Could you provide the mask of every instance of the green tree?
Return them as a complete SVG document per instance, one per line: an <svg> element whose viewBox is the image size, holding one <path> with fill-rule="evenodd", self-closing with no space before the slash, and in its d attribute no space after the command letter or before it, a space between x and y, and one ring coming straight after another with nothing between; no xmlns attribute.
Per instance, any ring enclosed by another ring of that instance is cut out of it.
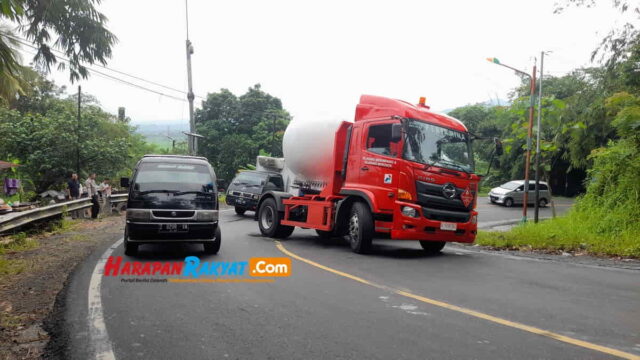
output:
<svg viewBox="0 0 640 360"><path fill-rule="evenodd" d="M239 98L226 89L222 89L217 93L210 93L202 104L202 108L196 111L196 123L198 131L205 138L199 142L199 150L214 165L219 178L230 180L239 168L255 162L256 157L261 150L269 152L274 156L282 156L282 137L287 126L291 119L289 113L283 109L281 100L263 91L259 85L255 85Z"/></svg>
<svg viewBox="0 0 640 360"><path fill-rule="evenodd" d="M68 66L71 82L88 77L88 69L82 64L106 63L111 54L111 49L117 39L106 27L107 18L94 7L101 2L98 0L0 0L0 22L5 22L0 29L0 84L13 86L3 88L3 90L13 89L14 94L0 94L5 99L11 99L23 91L20 83L22 67L16 52L19 40L8 27L6 22L17 23L19 33L37 48L37 52L33 60L38 67L48 72L53 65L57 65L58 69L64 69ZM68 64L59 61L59 57L54 53L54 49L61 51L68 60Z"/></svg>

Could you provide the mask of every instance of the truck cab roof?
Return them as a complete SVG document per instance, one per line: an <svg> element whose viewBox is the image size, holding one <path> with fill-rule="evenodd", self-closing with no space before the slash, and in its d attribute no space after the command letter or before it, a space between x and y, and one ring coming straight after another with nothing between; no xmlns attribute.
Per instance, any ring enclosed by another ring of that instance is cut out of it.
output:
<svg viewBox="0 0 640 360"><path fill-rule="evenodd" d="M416 105L400 100L377 96L369 95L362 95L359 103L356 108L355 121L360 121L370 119L377 119L385 117L397 116L415 119L463 132L468 132L466 126L460 121L447 115L430 111L426 105Z"/></svg>

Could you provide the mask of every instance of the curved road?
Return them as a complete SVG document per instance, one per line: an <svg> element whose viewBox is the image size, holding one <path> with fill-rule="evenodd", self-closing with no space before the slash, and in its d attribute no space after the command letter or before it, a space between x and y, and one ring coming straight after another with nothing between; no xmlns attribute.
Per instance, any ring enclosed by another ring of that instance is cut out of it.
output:
<svg viewBox="0 0 640 360"><path fill-rule="evenodd" d="M339 240L321 241L312 230L297 229L289 239L278 242L261 237L251 214L241 217L225 211L222 215L223 245L217 256L205 256L199 246L143 246L135 259L124 256L122 245L115 247L112 255L133 261L182 261L187 255L197 255L204 261L245 261L252 257L293 257L290 277L275 278L274 283L124 283L117 277L102 277L98 292L107 332L88 326L96 323L96 302L89 303L91 276L104 249L95 254L77 269L68 288L65 315L65 333L68 338L67 356L76 359L95 358L95 350L111 349L103 358L132 359L425 359L589 359L640 358L640 271L590 266L554 261L490 254L459 246L447 246L440 256L426 256L415 242L376 241L372 255L362 256L353 253Z"/></svg>

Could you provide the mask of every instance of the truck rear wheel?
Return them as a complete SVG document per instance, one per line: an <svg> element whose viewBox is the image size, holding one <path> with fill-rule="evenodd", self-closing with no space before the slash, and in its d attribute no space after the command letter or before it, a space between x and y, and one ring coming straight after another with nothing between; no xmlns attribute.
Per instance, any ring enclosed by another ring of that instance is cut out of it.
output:
<svg viewBox="0 0 640 360"><path fill-rule="evenodd" d="M447 242L441 241L420 241L420 244L426 253L431 254L436 254L440 252L444 247L446 243Z"/></svg>
<svg viewBox="0 0 640 360"><path fill-rule="evenodd" d="M349 242L351 248L355 253L364 254L370 252L374 230L374 226L373 217L367 205L361 202L354 202L351 208L348 224L348 229L346 237Z"/></svg>
<svg viewBox="0 0 640 360"><path fill-rule="evenodd" d="M235 206L235 210L236 214L240 215L244 215L244 214L246 211L246 209L241 207Z"/></svg>
<svg viewBox="0 0 640 360"><path fill-rule="evenodd" d="M260 206L258 213L258 221L260 230L263 236L274 238L287 238L294 230L294 226L285 226L280 224L281 219L281 215L277 209L276 202L273 198L265 199Z"/></svg>

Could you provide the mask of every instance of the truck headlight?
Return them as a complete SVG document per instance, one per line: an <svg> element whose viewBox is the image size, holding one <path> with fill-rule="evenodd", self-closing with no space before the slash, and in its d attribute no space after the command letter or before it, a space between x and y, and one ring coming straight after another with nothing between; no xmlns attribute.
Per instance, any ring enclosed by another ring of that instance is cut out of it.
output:
<svg viewBox="0 0 640 360"><path fill-rule="evenodd" d="M403 206L401 210L402 214L405 216L410 217L414 217L414 218L418 217L418 212L416 209L409 206Z"/></svg>
<svg viewBox="0 0 640 360"><path fill-rule="evenodd" d="M197 210L197 215L196 220L199 221L203 221L210 222L218 220L218 215L217 211L211 210L212 211L200 210L198 212Z"/></svg>
<svg viewBox="0 0 640 360"><path fill-rule="evenodd" d="M127 220L136 221L149 221L150 217L150 210L148 209L132 209L130 208L126 210L126 216Z"/></svg>
<svg viewBox="0 0 640 360"><path fill-rule="evenodd" d="M259 194L255 194L251 197L255 200L258 200L260 196Z"/></svg>

